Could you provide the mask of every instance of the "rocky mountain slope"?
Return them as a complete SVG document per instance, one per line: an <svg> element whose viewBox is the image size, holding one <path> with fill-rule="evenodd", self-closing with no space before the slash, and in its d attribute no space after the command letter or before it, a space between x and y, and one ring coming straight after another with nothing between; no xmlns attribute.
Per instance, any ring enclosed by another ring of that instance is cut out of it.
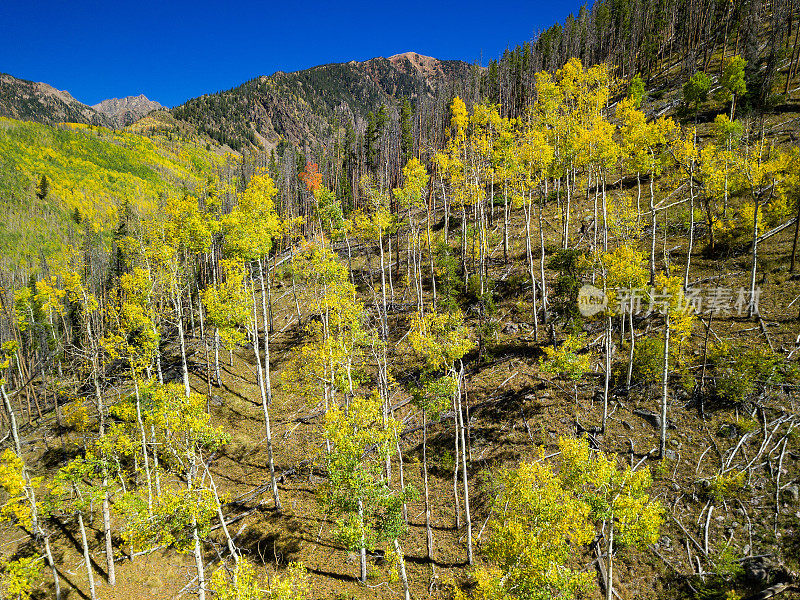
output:
<svg viewBox="0 0 800 600"><path fill-rule="evenodd" d="M464 61L436 59L409 52L385 58L381 57L361 62L354 61L323 65L291 73L280 72L256 78L228 91L204 95L188 101L173 110L175 117L193 124L202 132L236 149L251 145L272 146L283 140L296 144L312 143L324 139L336 124L352 119L362 119L383 104L393 104L397 99L430 96L441 86L467 80L473 67Z"/></svg>
<svg viewBox="0 0 800 600"><path fill-rule="evenodd" d="M93 108L78 101L66 91L58 90L46 83L29 81L6 74L0 73L0 116L49 124L61 122L72 122L96 125L106 125L106 118Z"/></svg>
<svg viewBox="0 0 800 600"><path fill-rule="evenodd" d="M8 74L0 73L0 116L22 120L50 124L66 122L105 126L116 129L129 125L152 111L163 107L159 103L148 99L144 95L107 99L93 106L89 106L75 99L69 92L59 90L48 84L21 79Z"/></svg>
<svg viewBox="0 0 800 600"><path fill-rule="evenodd" d="M133 123L146 115L152 111L164 108L161 104L155 101L150 100L142 94L135 96L130 96L122 98L113 98L104 100L99 103L92 106L94 110L104 115L109 124L116 128L121 128Z"/></svg>

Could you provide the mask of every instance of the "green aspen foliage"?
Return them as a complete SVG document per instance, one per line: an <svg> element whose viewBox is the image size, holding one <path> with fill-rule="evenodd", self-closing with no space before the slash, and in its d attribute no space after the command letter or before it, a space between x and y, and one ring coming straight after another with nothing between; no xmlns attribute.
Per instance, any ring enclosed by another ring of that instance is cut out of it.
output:
<svg viewBox="0 0 800 600"><path fill-rule="evenodd" d="M745 68L748 62L738 55L732 57L727 60L723 69L720 81L719 99L724 102L731 101L731 119L733 118L735 101L747 92L747 88L745 80Z"/></svg>
<svg viewBox="0 0 800 600"><path fill-rule="evenodd" d="M628 96L631 100L635 108L640 108L643 99L645 95L645 87L644 82L639 74L636 74L631 80L628 86Z"/></svg>
<svg viewBox="0 0 800 600"><path fill-rule="evenodd" d="M701 104L707 100L711 85L711 80L708 75L698 70L684 85L683 90L684 103L688 106L693 106L696 113Z"/></svg>
<svg viewBox="0 0 800 600"><path fill-rule="evenodd" d="M337 540L346 548L354 552L362 548L373 549L379 542L399 538L405 533L406 525L402 517L402 504L414 494L413 489L395 490L390 488L381 473L387 457L393 453L395 440L401 424L390 417L384 424L381 399L377 393L355 396L346 408L336 406L329 409L325 417L325 434L332 448L326 459L328 477L320 496L327 513L335 518Z"/></svg>

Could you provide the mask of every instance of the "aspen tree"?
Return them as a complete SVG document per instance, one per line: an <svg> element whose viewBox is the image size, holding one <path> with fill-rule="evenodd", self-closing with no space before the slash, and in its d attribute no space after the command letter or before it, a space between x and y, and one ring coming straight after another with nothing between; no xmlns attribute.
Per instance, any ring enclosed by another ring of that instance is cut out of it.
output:
<svg viewBox="0 0 800 600"><path fill-rule="evenodd" d="M675 366L681 366L685 341L691 334L693 322L693 308L687 304L680 278L657 274L651 300L653 307L664 315L664 349L661 388L661 415L659 449L659 455L661 459L665 458L667 435L668 392L668 385L670 370L670 354L674 357Z"/></svg>
<svg viewBox="0 0 800 600"><path fill-rule="evenodd" d="M412 317L410 329L407 340L412 352L423 360L423 387L416 395L416 401L422 409L423 427L423 476L426 518L427 556L431 560L433 541L430 517L430 507L428 491L427 444L427 421L429 414L436 415L448 405L457 389L458 382L455 370L455 361L460 360L473 345L468 336L468 332L459 313L450 312L449 314L431 313L422 316L417 313ZM464 485L464 505L468 542L468 553L472 555L472 536L468 486L465 470ZM466 453L466 447L462 447L462 455Z"/></svg>
<svg viewBox="0 0 800 600"><path fill-rule="evenodd" d="M389 489L387 481L380 476L385 454L391 454L400 423L391 418L384 425L381 397L376 393L365 396L357 395L351 401L347 409L336 406L329 410L325 418L325 434L330 443L331 450L326 457L328 476L323 492L323 501L328 513L336 517L336 537L349 550L358 551L360 556L360 581L366 583L366 552L382 540L391 541L396 552L402 576L405 572L403 555L398 540L405 533L406 525L401 513L401 504L414 493L410 487L399 491ZM403 586L408 596L408 581L404 577Z"/></svg>
<svg viewBox="0 0 800 600"><path fill-rule="evenodd" d="M258 348L258 321L255 317L256 312L255 297L255 284L253 284L253 330L254 348L258 361L257 369L262 400L272 492L276 510L280 512L281 504L275 477L272 438L269 409L273 397L272 392L269 341L269 311L267 305L267 299L269 282L265 274L264 260L273 247L273 238L280 232L280 224L274 205L274 201L277 191L271 178L263 172L253 176L244 192L240 195L238 206L223 220L223 228L226 233L226 241L228 252L237 259L256 263L261 287L261 317L264 335L263 350L264 354L263 371Z"/></svg>
<svg viewBox="0 0 800 600"><path fill-rule="evenodd" d="M0 395L8 417L14 450L6 449L0 458L0 489L6 494L6 500L0 509L0 521L11 521L17 523L26 530L34 541L41 541L45 552L45 557L53 575L56 600L60 600L61 594L59 576L50 546L50 534L43 528L41 511L36 499L35 487L41 483L41 479L31 477L22 457L22 447L15 415L5 387L6 379L3 374L9 365L11 355L16 352L16 341L7 341L0 346Z"/></svg>
<svg viewBox="0 0 800 600"><path fill-rule="evenodd" d="M235 260L228 260L222 259L220 263L222 276L218 281L203 292L203 301L210 323L214 325L217 337L221 340L226 350L231 350L245 341L244 329L250 317L248 307L251 302L245 289L243 265ZM215 356L215 368L217 384L221 383L218 352Z"/></svg>
<svg viewBox="0 0 800 600"><path fill-rule="evenodd" d="M152 362L152 358L159 350L148 297L151 284L146 271L137 267L130 273L123 274L120 278L118 288L112 290L106 309L106 334L100 342L108 362L121 359L127 362L134 388L136 403L136 418L139 428L148 489L148 506L152 507L153 499L153 487L147 438L142 417L140 384L142 373ZM108 498L103 498L104 514L107 513ZM113 579L114 569L113 564L109 567L109 578ZM105 532L110 546L110 531Z"/></svg>
<svg viewBox="0 0 800 600"><path fill-rule="evenodd" d="M91 511L93 498L97 495L98 489L86 483L93 468L86 459L80 457L75 459L59 470L49 488L46 501L52 512L63 512L76 516L79 528L83 553L90 593L92 600L97 598L91 555L87 538L84 514ZM100 488L101 495L105 493L104 489Z"/></svg>
<svg viewBox="0 0 800 600"><path fill-rule="evenodd" d="M226 444L229 438L220 427L213 426L205 409L205 401L201 395L194 393L187 397L180 394L180 387L173 384L157 386L154 391L156 411L153 418L160 433L165 455L186 482L186 489L178 492L165 491L156 510L156 521L168 519L172 528L187 528L191 531L192 541L184 541L194 554L200 589L199 597L205 599L205 575L202 552L202 540L206 536L210 519L215 516L219 519L227 540L229 549L235 558L237 553L226 527L219 497L212 482L210 488L204 488L201 483L202 475L198 470L202 467L207 477L212 477L204 462L204 454L213 454ZM166 526L166 532L157 534L175 537L175 531Z"/></svg>
<svg viewBox="0 0 800 600"><path fill-rule="evenodd" d="M424 192L428 185L429 176L425 167L416 158L412 158L403 169L403 186L394 190L394 195L399 204L400 208L406 210L409 223L409 227L413 227L412 209L422 208L424 201ZM427 216L427 241L432 281L433 299L434 307L436 302L435 281L435 275L433 267L433 255L431 247L431 216L430 206L428 203L426 212ZM418 279L415 275L415 286L417 290L418 304L421 308L423 303L421 275L422 275L420 267ZM418 257L413 260L421 264L422 255L421 248L418 248Z"/></svg>
<svg viewBox="0 0 800 600"><path fill-rule="evenodd" d="M634 546L643 548L658 541L663 509L658 500L652 500L647 492L652 484L649 468L634 470L629 466L620 468L614 455L608 456L601 451L590 451L587 439L560 438L559 442L561 469L559 476L566 488L590 506L589 518L602 526L602 532L606 541L605 600L613 600L613 570L615 546Z"/></svg>
<svg viewBox="0 0 800 600"><path fill-rule="evenodd" d="M630 340L628 362L626 378L626 386L630 389L632 374L634 350L636 336L633 324L633 313L643 307L635 305L636 300L620 298L619 294L635 294L644 289L647 283L647 273L644 267L644 257L642 253L627 245L622 245L610 252L604 254L600 257L604 268L604 284L609 307L622 304L623 312L620 316L623 323L627 316ZM646 303L646 298L640 297L638 303ZM607 402L607 391L604 397Z"/></svg>

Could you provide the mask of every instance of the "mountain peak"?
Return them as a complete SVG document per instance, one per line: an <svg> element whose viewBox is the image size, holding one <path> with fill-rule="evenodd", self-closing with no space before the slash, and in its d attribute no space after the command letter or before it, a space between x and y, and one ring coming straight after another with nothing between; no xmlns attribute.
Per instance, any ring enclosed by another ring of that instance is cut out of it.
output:
<svg viewBox="0 0 800 600"><path fill-rule="evenodd" d="M402 53L393 55L387 59L399 70L410 75L414 71L425 78L438 77L442 76L444 72L442 61L436 58L420 54L412 51Z"/></svg>
<svg viewBox="0 0 800 600"><path fill-rule="evenodd" d="M112 98L104 100L99 103L92 106L93 109L104 115L109 122L115 127L121 128L130 124L154 110L163 108L161 104L155 101L150 100L143 94L136 96L129 96L121 98Z"/></svg>

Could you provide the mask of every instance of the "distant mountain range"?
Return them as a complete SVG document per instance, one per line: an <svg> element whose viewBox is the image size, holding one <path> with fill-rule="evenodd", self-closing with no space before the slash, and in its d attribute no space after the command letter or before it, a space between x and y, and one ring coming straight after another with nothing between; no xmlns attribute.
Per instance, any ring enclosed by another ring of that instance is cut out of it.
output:
<svg viewBox="0 0 800 600"><path fill-rule="evenodd" d="M402 98L416 99L422 96L431 97L442 86L466 81L473 69L469 63L455 60L440 60L413 52L409 52L385 58L381 57L361 62L354 61L319 66L291 73L280 72L255 78L235 88L194 98L171 110L173 117L188 124L217 141L238 150L249 146L274 147L283 140L299 146L328 139L335 126L364 119L370 111L375 111L382 105L392 105ZM57 90L51 86L0 74L0 116L49 124L67 121L121 128L130 125L154 110L163 109L160 104L141 96L105 100L93 106L82 104L67 92Z"/></svg>
<svg viewBox="0 0 800 600"><path fill-rule="evenodd" d="M29 81L6 74L0 73L0 116L49 124L61 122L73 122L117 128L122 128L136 121L152 111L163 108L159 103L148 99L143 95L109 99L93 106L89 106L78 101L69 92L59 90L45 83Z"/></svg>

